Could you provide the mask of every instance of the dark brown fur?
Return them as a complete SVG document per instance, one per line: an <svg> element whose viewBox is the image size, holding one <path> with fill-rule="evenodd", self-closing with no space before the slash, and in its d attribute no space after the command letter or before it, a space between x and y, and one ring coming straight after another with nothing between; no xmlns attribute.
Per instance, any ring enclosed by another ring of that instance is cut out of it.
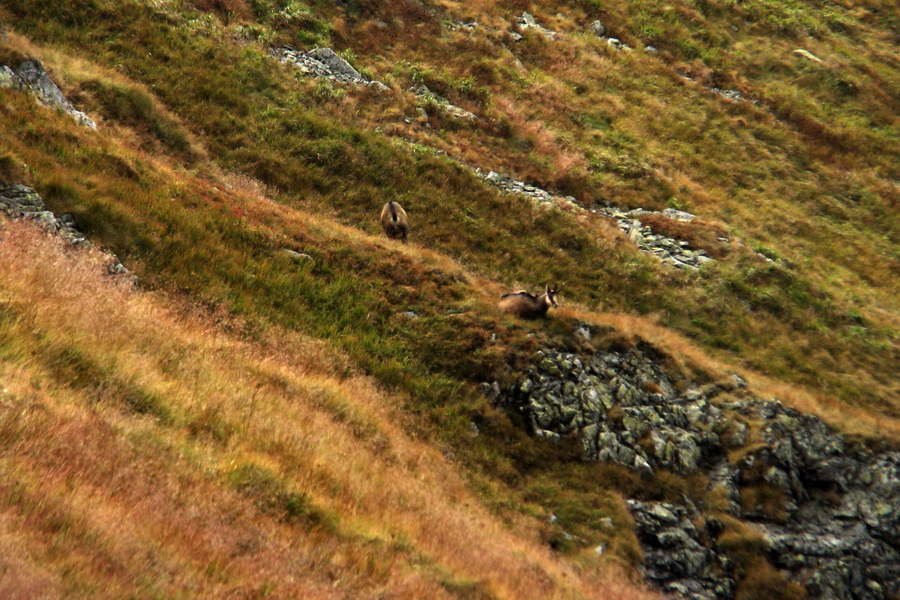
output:
<svg viewBox="0 0 900 600"><path fill-rule="evenodd" d="M407 214L399 203L391 201L384 205L381 215L381 223L386 235L390 238L400 240L406 243L409 230L409 224Z"/></svg>
<svg viewBox="0 0 900 600"><path fill-rule="evenodd" d="M558 308L557 295L560 287L552 288L548 285L544 294L535 295L523 290L503 295L499 304L501 311L527 319L536 319L545 317L550 307Z"/></svg>

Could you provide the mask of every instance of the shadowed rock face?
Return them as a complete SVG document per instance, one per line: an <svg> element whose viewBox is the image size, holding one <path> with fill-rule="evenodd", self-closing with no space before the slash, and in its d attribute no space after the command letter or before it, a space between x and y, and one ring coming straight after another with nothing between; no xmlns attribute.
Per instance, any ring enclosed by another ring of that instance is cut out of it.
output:
<svg viewBox="0 0 900 600"><path fill-rule="evenodd" d="M696 511L678 505L660 502L643 503L635 500L628 500L628 506L635 520L639 538L645 551L644 562L644 573L647 579L664 590L682 597L703 599L722 598L733 598L735 589L735 582L729 571L729 558L710 547L707 540L718 535L718 524L712 520L706 521L704 530L697 528L691 520L697 516Z"/></svg>
<svg viewBox="0 0 900 600"><path fill-rule="evenodd" d="M725 501L725 511L758 531L767 543L769 561L805 586L810 597L827 599L880 600L900 595L900 452L849 451L843 438L833 432L817 417L803 414L780 403L755 398L740 378L703 387L672 374L661 355L645 344L629 351L573 354L550 349L539 352L517 387L500 391L496 385L486 386L497 403L523 414L537 437L553 442L572 435L581 440L585 459L613 462L650 474L661 469L687 475L707 475L709 490ZM686 598L733 598L736 585L731 557L716 548L722 525L713 515L685 498L683 504L628 501L645 551L644 567L647 578L664 590ZM762 485L780 498L777 517L754 502L751 490ZM750 424L758 431L753 446L748 448ZM730 463L726 450L738 450L739 460ZM702 530L693 524L703 515L705 523Z"/></svg>

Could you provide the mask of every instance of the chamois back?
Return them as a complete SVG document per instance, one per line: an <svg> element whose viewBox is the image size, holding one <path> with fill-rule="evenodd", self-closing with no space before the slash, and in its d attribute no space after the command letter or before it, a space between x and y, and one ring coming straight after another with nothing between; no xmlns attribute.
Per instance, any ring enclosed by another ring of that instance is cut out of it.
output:
<svg viewBox="0 0 900 600"><path fill-rule="evenodd" d="M390 201L384 205L381 215L381 223L386 235L390 238L400 240L406 243L409 230L409 221L406 213L400 204L394 201Z"/></svg>

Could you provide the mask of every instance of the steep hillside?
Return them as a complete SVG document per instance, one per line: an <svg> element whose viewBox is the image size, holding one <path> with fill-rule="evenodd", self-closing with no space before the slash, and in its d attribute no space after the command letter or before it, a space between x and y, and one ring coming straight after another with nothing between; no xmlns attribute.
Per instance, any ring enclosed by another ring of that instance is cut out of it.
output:
<svg viewBox="0 0 900 600"><path fill-rule="evenodd" d="M505 523L482 506L450 460L403 430L412 428L400 409L403 399L382 392L339 354L314 340L274 329L252 342L242 335L240 322L223 323L159 296L134 292L129 280L104 278L105 257L97 253L72 255L30 225L9 224L3 234L2 378L2 508L3 572L0 578L5 598L70 597L361 597L585 597L597 589L629 597L645 597L630 586L602 581L597 573L579 572L540 542L542 525L534 516L520 515Z"/></svg>
<svg viewBox="0 0 900 600"><path fill-rule="evenodd" d="M18 596L255 597L647 597L637 566L656 583L706 587L683 592L749 598L764 580L770 597L797 597L851 581L812 582L799 566L780 561L809 512L846 498L898 493L890 474L900 418L900 287L898 15L891 2L528 2L208 0L198 1L2 0L0 4L0 185L30 185L55 215L72 214L73 231L115 255L137 279L102 280L99 255L51 241L16 219L28 212L41 223L71 223L13 208L3 230L3 472L3 544L26 551L4 571ZM670 534L710 550L703 575L654 571L645 512L656 504L692 521L699 532ZM563 309L538 322L521 322L495 309L501 292L563 281ZM775 463L777 422L801 417L764 402L772 399L825 420L833 439L802 418L813 442L795 440L797 460ZM387 199L401 202L412 221L409 246L384 239L377 216ZM833 479L823 461L841 458L888 486ZM876 559L857 567L889 598L900 577ZM862 518L889 565L894 520ZM699 422L660 407L661 430L645 408L696 403ZM721 484L733 480L736 507L723 501Z"/></svg>

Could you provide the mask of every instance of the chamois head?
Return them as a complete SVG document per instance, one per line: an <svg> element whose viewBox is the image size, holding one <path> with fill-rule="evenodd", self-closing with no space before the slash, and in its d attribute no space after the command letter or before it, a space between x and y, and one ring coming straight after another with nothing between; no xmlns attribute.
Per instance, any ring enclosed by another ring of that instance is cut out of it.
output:
<svg viewBox="0 0 900 600"><path fill-rule="evenodd" d="M400 204L396 202L390 201L384 205L381 215L381 223L386 235L390 238L400 240L406 243L409 230L409 221L406 213Z"/></svg>
<svg viewBox="0 0 900 600"><path fill-rule="evenodd" d="M532 319L543 318L550 308L558 308L558 293L561 286L553 286L547 285L545 293L535 295L523 290L503 295L499 304L501 311L515 315L521 318Z"/></svg>
<svg viewBox="0 0 900 600"><path fill-rule="evenodd" d="M541 296L545 296L548 307L558 308L558 300L557 296L559 291L560 286L556 285L556 286L552 288L547 284L545 293Z"/></svg>

